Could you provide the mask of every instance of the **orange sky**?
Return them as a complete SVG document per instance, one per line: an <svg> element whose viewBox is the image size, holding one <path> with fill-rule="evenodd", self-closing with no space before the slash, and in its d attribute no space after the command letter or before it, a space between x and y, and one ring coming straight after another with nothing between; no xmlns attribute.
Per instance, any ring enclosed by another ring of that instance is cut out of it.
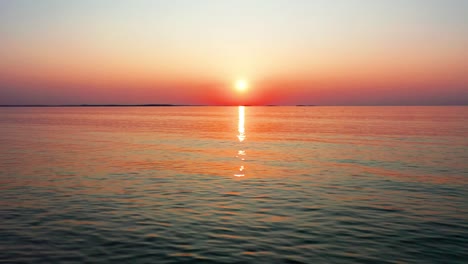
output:
<svg viewBox="0 0 468 264"><path fill-rule="evenodd" d="M135 104L158 103L223 105L228 104L311 104L334 105L468 104L468 22L464 12L468 6L465 1L368 1L260 1L118 1L33 1L1 1L0 6L0 104ZM232 84L241 77L249 81L249 90L245 93L236 92Z"/></svg>

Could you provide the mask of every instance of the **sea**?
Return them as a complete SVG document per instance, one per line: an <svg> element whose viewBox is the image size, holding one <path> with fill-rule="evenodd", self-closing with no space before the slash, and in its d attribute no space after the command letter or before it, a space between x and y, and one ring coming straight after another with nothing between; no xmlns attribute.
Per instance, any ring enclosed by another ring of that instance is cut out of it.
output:
<svg viewBox="0 0 468 264"><path fill-rule="evenodd" d="M0 107L0 263L468 263L468 106L323 107L319 106L263 107L179 107Z"/></svg>

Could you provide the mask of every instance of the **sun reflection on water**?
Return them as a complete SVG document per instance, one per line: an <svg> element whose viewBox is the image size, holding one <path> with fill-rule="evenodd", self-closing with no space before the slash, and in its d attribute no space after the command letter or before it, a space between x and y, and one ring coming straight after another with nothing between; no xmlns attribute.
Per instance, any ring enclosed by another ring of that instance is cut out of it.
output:
<svg viewBox="0 0 468 264"><path fill-rule="evenodd" d="M243 106L239 106L238 109L238 132L239 134L237 136L239 140L239 143L242 143L245 139L246 138L245 133L245 107ZM241 149L238 152L236 157L241 161L241 165L238 173L234 174L234 176L241 177L245 176L245 168L243 164L245 160L246 153L245 150Z"/></svg>
<svg viewBox="0 0 468 264"><path fill-rule="evenodd" d="M243 106L239 106L238 109L238 132L239 132L238 136L237 136L240 142L243 142L245 138L245 129L244 125L245 121L245 107Z"/></svg>

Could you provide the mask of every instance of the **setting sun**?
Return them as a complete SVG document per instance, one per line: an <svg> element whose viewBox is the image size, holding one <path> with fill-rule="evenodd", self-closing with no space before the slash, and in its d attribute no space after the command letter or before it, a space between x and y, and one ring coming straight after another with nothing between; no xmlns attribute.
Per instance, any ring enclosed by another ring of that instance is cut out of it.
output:
<svg viewBox="0 0 468 264"><path fill-rule="evenodd" d="M246 80L240 79L241 80L237 80L235 84L235 87L237 91L242 92L246 91L248 87L248 82Z"/></svg>

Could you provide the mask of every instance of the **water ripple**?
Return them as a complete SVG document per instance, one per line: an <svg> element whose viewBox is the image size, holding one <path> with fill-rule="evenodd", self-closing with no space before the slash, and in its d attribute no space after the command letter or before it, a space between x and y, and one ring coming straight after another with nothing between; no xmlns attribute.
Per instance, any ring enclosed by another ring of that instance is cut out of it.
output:
<svg viewBox="0 0 468 264"><path fill-rule="evenodd" d="M340 108L310 108L306 110L290 107L245 109L246 138L242 143L248 152L245 177L231 177L238 168L237 108L154 108L73 109L65 108L0 110L1 148L0 155L0 262L5 263L126 263L468 263L468 229L466 141L467 123L466 108L355 108L353 115ZM417 128L407 121L407 111L412 111L412 120L418 122Z"/></svg>

